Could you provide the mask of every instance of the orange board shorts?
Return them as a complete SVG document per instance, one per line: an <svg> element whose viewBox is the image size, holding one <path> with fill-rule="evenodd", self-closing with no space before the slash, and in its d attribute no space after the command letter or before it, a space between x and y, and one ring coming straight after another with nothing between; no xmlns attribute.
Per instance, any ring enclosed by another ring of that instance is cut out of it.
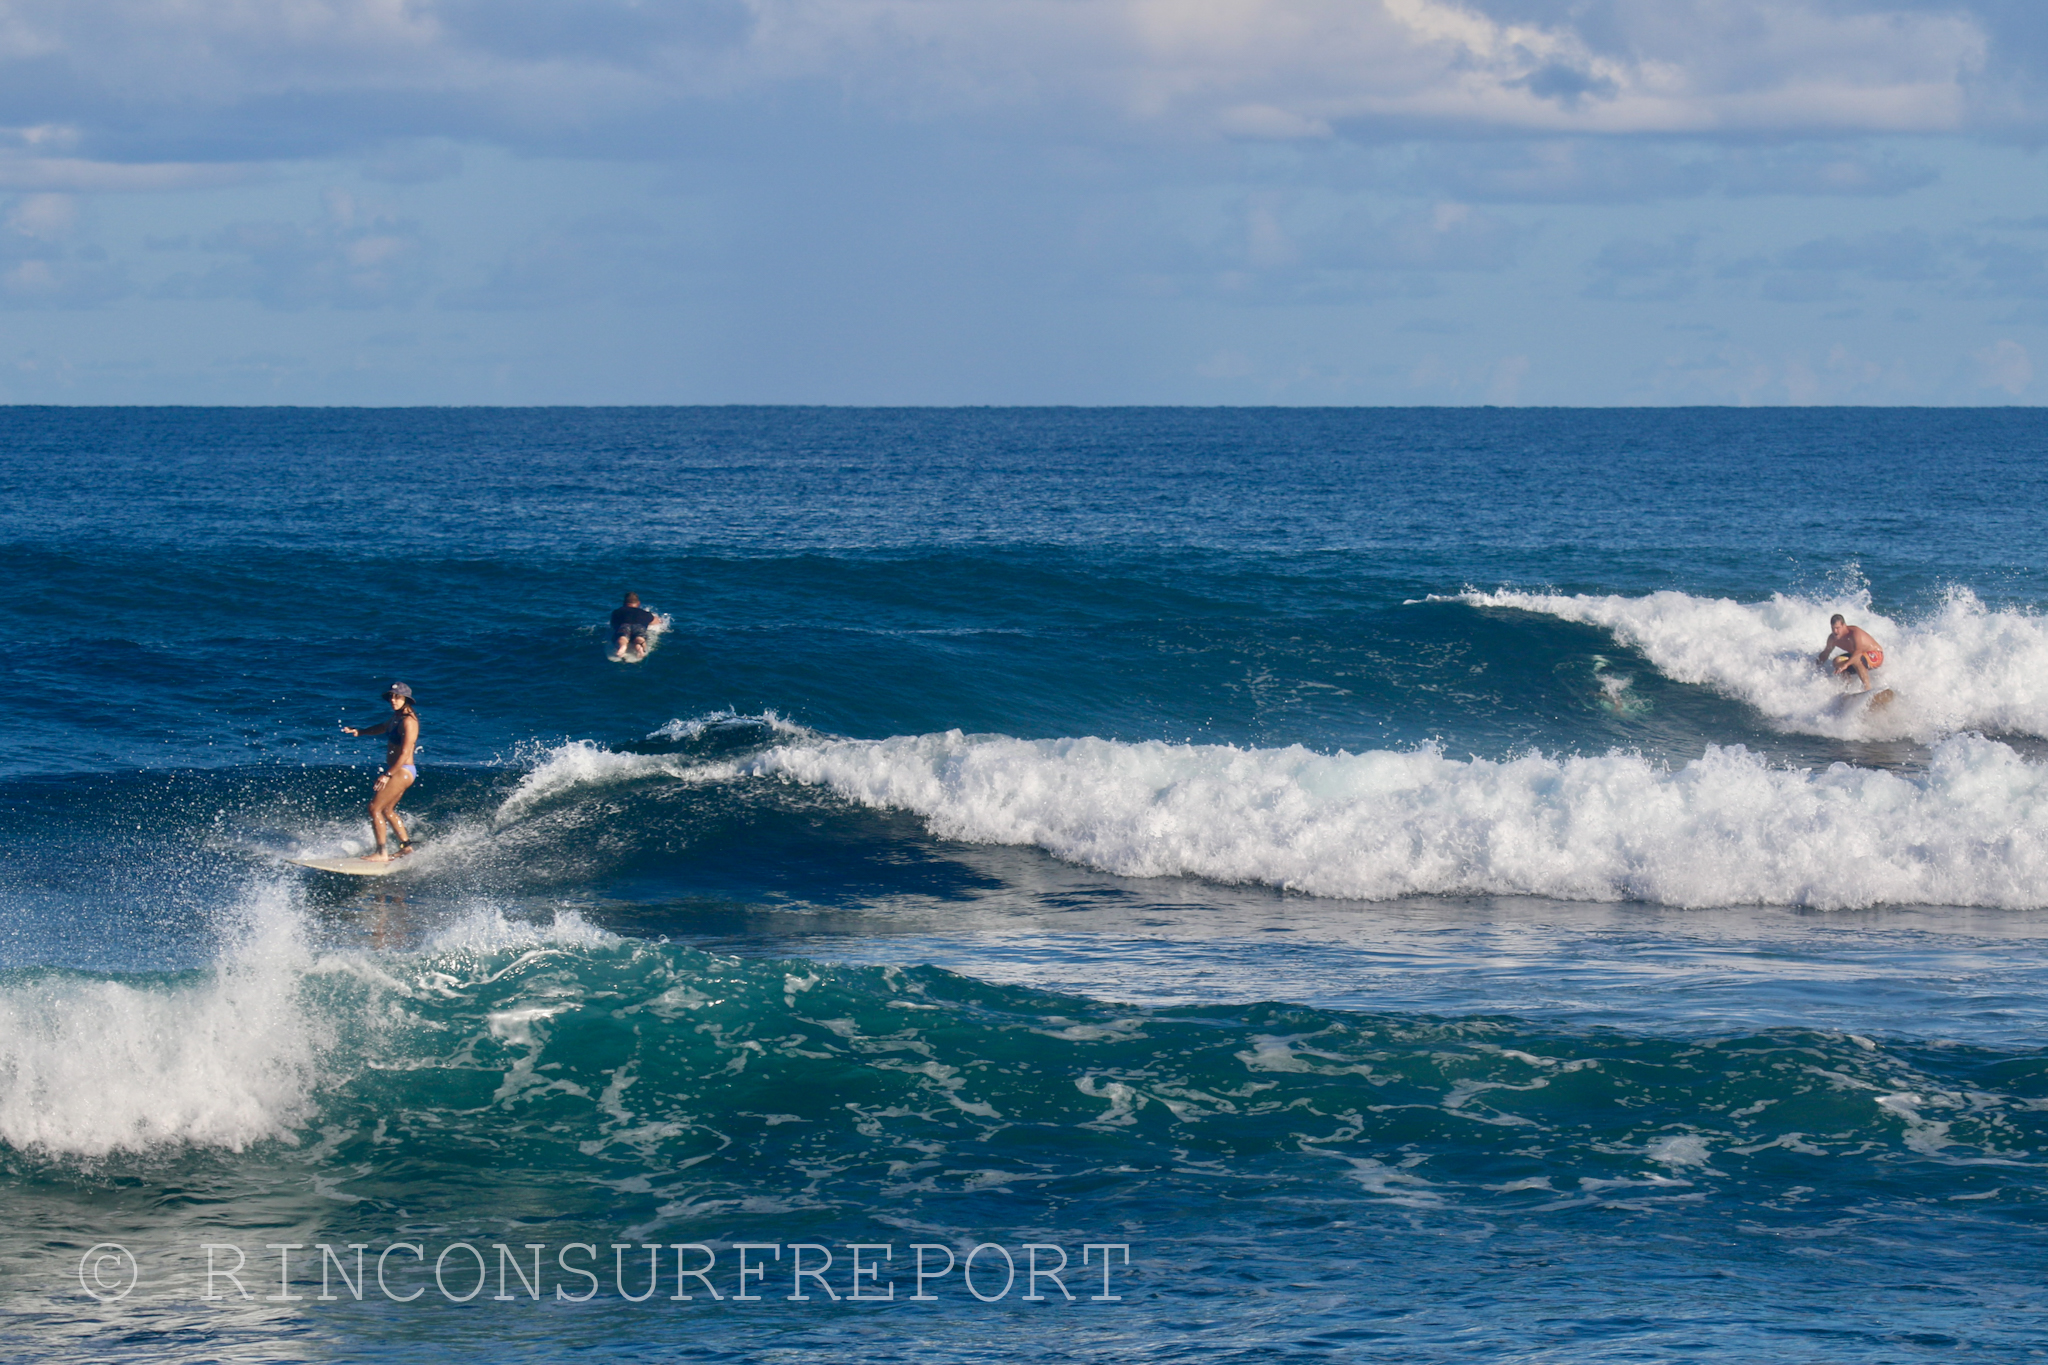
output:
<svg viewBox="0 0 2048 1365"><path fill-rule="evenodd" d="M1882 667L1884 659L1882 648L1867 651L1865 656L1867 668L1877 668Z"/></svg>

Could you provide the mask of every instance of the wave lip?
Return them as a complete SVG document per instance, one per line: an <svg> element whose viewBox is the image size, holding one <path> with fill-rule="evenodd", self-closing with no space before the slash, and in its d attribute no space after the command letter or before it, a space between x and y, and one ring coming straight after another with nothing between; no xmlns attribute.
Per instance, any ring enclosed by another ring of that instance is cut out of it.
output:
<svg viewBox="0 0 2048 1365"><path fill-rule="evenodd" d="M659 777L688 781L708 781L734 772L730 764L708 763L683 755L653 755L615 752L591 741L572 741L553 748L540 757L496 809L494 819L501 823L520 817L540 805L580 789Z"/></svg>
<svg viewBox="0 0 2048 1365"><path fill-rule="evenodd" d="M1633 755L1452 760L1435 747L1358 754L1069 739L1029 740L955 732L875 741L841 740L772 747L736 765L737 772L819 785L860 804L916 812L940 838L1042 847L1056 856L1124 876L1190 875L1230 883L1261 883L1321 896L1377 900L1412 894L1533 894L1573 900L1642 900L1680 906L1777 904L1846 909L1885 903L2037 908L2048 905L2048 773L1997 742L1965 735L1940 742L1925 775L1911 777L1839 764L1820 772L1775 767L1740 747L1714 750L1674 771Z"/></svg>
<svg viewBox="0 0 2048 1365"><path fill-rule="evenodd" d="M771 709L753 715L726 708L695 717L672 719L646 736L647 740L661 740L673 742L689 742L718 731L735 731L762 730L788 738L798 738L810 735L815 732L787 720Z"/></svg>
<svg viewBox="0 0 2048 1365"><path fill-rule="evenodd" d="M1641 651L1665 675L1679 682L1706 686L1749 704L1784 729L1843 738L1936 738L1966 730L2048 737L2048 617L2010 608L1990 610L1968 589L1956 588L1926 618L1908 621L1883 616L1860 599L1820 600L1778 594L1758 604L1665 591L1638 597L1472 590L1435 600L1532 612L1609 630L1618 641ZM1843 685L1813 666L1831 615L1839 612L1871 632L1885 648L1881 684L1895 688L1901 700L1880 714L1839 710Z"/></svg>
<svg viewBox="0 0 2048 1365"><path fill-rule="evenodd" d="M499 824L525 816L537 807L581 789L664 777L681 781L704 782L729 779L737 772L733 765L698 752L644 754L612 750L591 741L577 740L523 754L528 769L494 812L493 820ZM710 738L734 741L780 739L793 742L815 738L815 732L786 720L771 709L752 716L726 709L695 717L673 719L646 736L647 740L691 745Z"/></svg>

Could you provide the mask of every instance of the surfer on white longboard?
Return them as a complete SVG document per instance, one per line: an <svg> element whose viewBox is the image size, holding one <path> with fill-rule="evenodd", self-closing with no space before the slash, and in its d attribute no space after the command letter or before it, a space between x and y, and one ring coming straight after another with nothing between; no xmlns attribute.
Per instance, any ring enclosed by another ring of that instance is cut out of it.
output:
<svg viewBox="0 0 2048 1365"><path fill-rule="evenodd" d="M622 605L611 614L610 622L614 646L613 661L644 660L649 648L648 631L658 619L655 613L641 606L637 593L627 592Z"/></svg>
<svg viewBox="0 0 2048 1365"><path fill-rule="evenodd" d="M343 733L351 736L388 734L386 768L376 779L368 806L375 850L362 858L364 862L383 863L413 852L408 833L396 809L397 803L416 778L415 751L421 727L409 686L401 682L392 684L383 694L395 713L393 718L377 725L361 728L342 726ZM395 852L387 847L387 824L398 840Z"/></svg>
<svg viewBox="0 0 2048 1365"><path fill-rule="evenodd" d="M1863 682L1865 693L1874 690L1870 672L1883 666L1884 656L1882 646L1863 629L1847 624L1842 614L1831 616L1829 637L1816 659L1819 664L1828 665L1832 654L1839 649L1844 655L1831 661L1833 669L1838 676L1852 670Z"/></svg>

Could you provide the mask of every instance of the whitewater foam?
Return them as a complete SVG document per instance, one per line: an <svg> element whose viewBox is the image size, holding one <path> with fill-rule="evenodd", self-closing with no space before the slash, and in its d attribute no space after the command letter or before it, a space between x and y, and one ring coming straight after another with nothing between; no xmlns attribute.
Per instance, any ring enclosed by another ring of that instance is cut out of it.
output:
<svg viewBox="0 0 2048 1365"><path fill-rule="evenodd" d="M540 805L577 789L664 776L680 780L711 780L731 772L730 765L708 764L682 755L646 755L616 752L590 741L572 741L544 751L496 810L494 818L500 823L520 817Z"/></svg>
<svg viewBox="0 0 2048 1365"><path fill-rule="evenodd" d="M1837 764L1823 771L1778 768L1740 747L1715 749L1675 770L1634 755L1453 760L1434 747L1355 754L1077 739L1031 740L952 733L774 746L737 765L738 772L822 786L858 804L916 812L941 838L1042 847L1058 857L1129 877L1191 875L1230 883L1260 883L1321 896L1379 900L1409 894L1534 894L1579 901L1636 899L1681 906L1778 904L1840 909L1886 903L2038 908L2048 901L2048 773L2002 744L1973 735L1942 740L1923 774L1910 776Z"/></svg>
<svg viewBox="0 0 2048 1365"><path fill-rule="evenodd" d="M704 760L680 754L639 754L615 751L589 741L571 741L554 747L530 749L519 756L529 769L493 814L494 823L501 825L524 816L539 807L578 789L658 778L695 782L729 780L737 771L731 763ZM755 731L762 735L797 741L817 739L816 732L786 720L771 709L752 714L723 709L695 717L672 719L645 737L651 741L687 742L719 730Z"/></svg>
<svg viewBox="0 0 2048 1365"><path fill-rule="evenodd" d="M428 935L420 951L431 956L455 954L482 956L512 950L558 947L579 949L612 948L623 942L617 936L587 921L573 909L557 908L551 920L545 923L519 918L508 918L499 907L476 907Z"/></svg>
<svg viewBox="0 0 2048 1365"><path fill-rule="evenodd" d="M815 732L787 720L771 709L749 714L726 708L697 717L672 719L648 734L646 739L679 742L694 740L711 731L722 729L766 728L769 732L791 738L802 738Z"/></svg>
<svg viewBox="0 0 2048 1365"><path fill-rule="evenodd" d="M1966 730L2048 737L2048 619L2029 611L1986 608L1974 594L1958 587L1923 619L1901 620L1873 611L1862 597L1823 599L1779 595L1755 604L1668 591L1637 597L1470 591L1434 600L1527 611L1600 627L1647 656L1660 672L1677 681L1705 686L1749 704L1782 729L1841 738L1912 738L1929 741ZM1814 666L1831 615L1839 612L1868 631L1885 647L1879 682L1895 689L1901 701L1876 713L1838 709L1844 685Z"/></svg>
<svg viewBox="0 0 2048 1365"><path fill-rule="evenodd" d="M300 999L300 986L311 959L300 938L298 918L282 888L269 885L242 903L230 946L215 968L175 978L110 978L51 972L0 984L0 1141L17 1149L86 1159L185 1144L240 1150L266 1139L289 1140L310 1112L325 1039L319 1024Z"/></svg>

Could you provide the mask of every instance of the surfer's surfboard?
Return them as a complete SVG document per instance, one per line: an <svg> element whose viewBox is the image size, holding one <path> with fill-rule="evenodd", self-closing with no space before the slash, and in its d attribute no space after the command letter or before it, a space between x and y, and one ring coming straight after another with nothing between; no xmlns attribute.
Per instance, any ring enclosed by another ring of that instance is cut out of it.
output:
<svg viewBox="0 0 2048 1365"><path fill-rule="evenodd" d="M671 618L668 614L658 614L654 623L646 629L647 648L645 652L636 655L631 653L623 655L608 652L606 656L609 662L635 664L644 662L659 645L661 634L670 626Z"/></svg>
<svg viewBox="0 0 2048 1365"><path fill-rule="evenodd" d="M288 864L313 870L344 875L370 877L382 877L400 870L405 864L404 858L386 862L369 862L357 857L285 859Z"/></svg>
<svg viewBox="0 0 2048 1365"><path fill-rule="evenodd" d="M1884 688L1870 693L1856 692L1847 694L1836 699L1830 706L1836 714L1848 714L1854 712L1883 710L1897 700L1896 694L1891 688Z"/></svg>

